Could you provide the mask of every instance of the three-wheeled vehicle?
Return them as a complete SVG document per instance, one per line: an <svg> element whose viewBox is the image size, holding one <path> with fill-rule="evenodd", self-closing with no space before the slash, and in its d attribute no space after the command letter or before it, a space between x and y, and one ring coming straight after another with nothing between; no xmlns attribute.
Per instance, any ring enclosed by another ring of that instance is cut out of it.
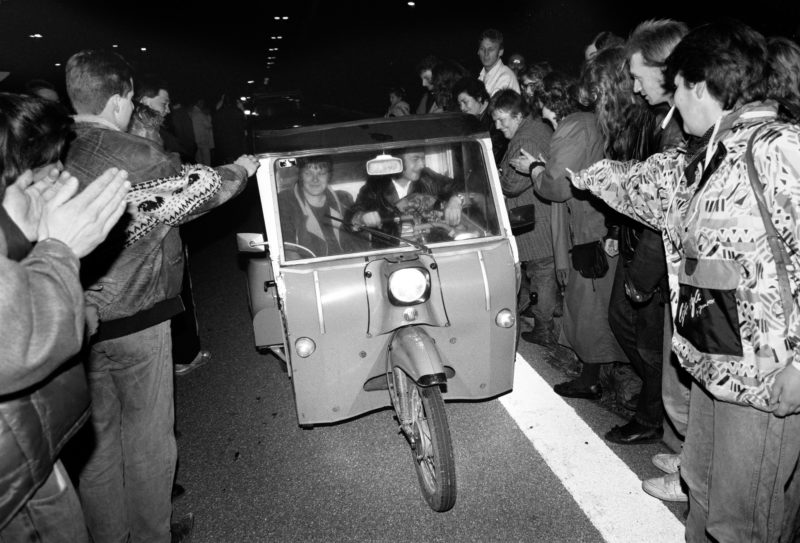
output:
<svg viewBox="0 0 800 543"><path fill-rule="evenodd" d="M470 115L434 114L313 126L260 134L258 185L266 233L238 234L239 251L268 253L248 258L249 297L257 349L272 352L284 361L292 381L299 425L305 427L340 422L381 408L392 407L410 448L424 498L434 511L448 511L456 500L454 456L444 400L474 400L494 398L511 390L517 338L516 299L521 269L487 135ZM363 220L377 200L383 202L378 222ZM304 165L316 164L315 175L305 178ZM319 168L326 185L320 189Z"/></svg>

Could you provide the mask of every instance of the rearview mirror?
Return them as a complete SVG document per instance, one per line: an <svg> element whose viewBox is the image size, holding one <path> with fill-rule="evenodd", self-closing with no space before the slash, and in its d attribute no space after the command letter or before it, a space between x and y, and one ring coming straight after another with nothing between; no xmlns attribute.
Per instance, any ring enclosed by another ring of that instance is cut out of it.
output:
<svg viewBox="0 0 800 543"><path fill-rule="evenodd" d="M376 157L367 161L367 174L371 176L375 176L397 174L403 172L403 163L402 159L385 154L381 154Z"/></svg>
<svg viewBox="0 0 800 543"><path fill-rule="evenodd" d="M258 233L237 233L236 235L238 252L243 252L254 253L265 252L265 247L267 243L264 239L262 234Z"/></svg>

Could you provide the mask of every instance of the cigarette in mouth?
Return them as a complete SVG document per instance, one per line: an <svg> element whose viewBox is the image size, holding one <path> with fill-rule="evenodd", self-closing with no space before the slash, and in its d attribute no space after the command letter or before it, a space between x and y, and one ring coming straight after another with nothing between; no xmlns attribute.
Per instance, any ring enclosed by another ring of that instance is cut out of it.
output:
<svg viewBox="0 0 800 543"><path fill-rule="evenodd" d="M665 129L668 124L671 120L676 108L675 104L673 104L669 111L663 120L660 126L662 130Z"/></svg>

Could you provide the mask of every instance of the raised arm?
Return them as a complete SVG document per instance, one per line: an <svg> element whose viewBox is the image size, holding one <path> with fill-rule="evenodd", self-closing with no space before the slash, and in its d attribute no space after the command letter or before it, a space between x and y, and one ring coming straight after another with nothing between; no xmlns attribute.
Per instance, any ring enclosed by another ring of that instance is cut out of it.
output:
<svg viewBox="0 0 800 543"><path fill-rule="evenodd" d="M550 145L550 155L544 168L538 167L533 170L533 182L535 192L544 198L556 202L563 202L573 197L573 189L567 174L568 169L576 171L591 163L593 157L602 156L602 140L597 133L592 132L585 119L575 116L570 116L560 122L552 138Z"/></svg>
<svg viewBox="0 0 800 543"><path fill-rule="evenodd" d="M684 153L676 148L666 152L653 155L643 162L621 162L604 159L583 170L574 173L570 178L575 188L588 190L611 207L621 213L660 231L664 226L665 215L669 202L685 166Z"/></svg>

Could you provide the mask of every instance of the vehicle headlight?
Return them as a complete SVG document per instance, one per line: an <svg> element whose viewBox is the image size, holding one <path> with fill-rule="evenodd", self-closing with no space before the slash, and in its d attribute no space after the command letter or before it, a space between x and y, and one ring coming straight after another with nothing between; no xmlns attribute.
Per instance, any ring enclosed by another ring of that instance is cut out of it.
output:
<svg viewBox="0 0 800 543"><path fill-rule="evenodd" d="M514 312L506 308L498 312L495 318L496 325L502 328L510 328L514 326L516 319Z"/></svg>
<svg viewBox="0 0 800 543"><path fill-rule="evenodd" d="M429 273L425 268L410 267L394 271L389 277L388 282L389 299L392 304L397 305L412 305L421 303L427 300L430 294L431 283Z"/></svg>
<svg viewBox="0 0 800 543"><path fill-rule="evenodd" d="M303 358L307 357L314 353L316 349L316 345L314 341L310 338L306 337L299 337L295 342L295 350L298 355Z"/></svg>

